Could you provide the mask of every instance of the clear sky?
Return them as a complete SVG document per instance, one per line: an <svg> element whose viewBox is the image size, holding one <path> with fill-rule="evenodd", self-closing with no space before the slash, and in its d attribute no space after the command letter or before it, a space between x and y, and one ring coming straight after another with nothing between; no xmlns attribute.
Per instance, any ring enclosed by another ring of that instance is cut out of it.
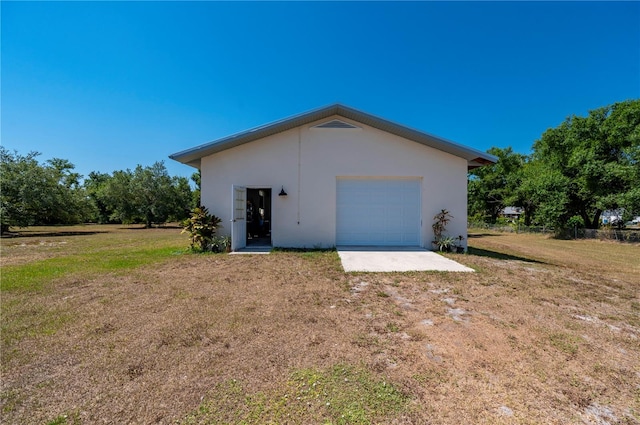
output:
<svg viewBox="0 0 640 425"><path fill-rule="evenodd" d="M512 146L517 152L528 153L533 142L548 128L558 126L568 115L584 115L591 109L640 96L640 2L304 2L300 3L204 2L1 2L1 145L24 154L34 150L42 153L41 160L57 157L70 160L82 175L91 171L110 172L164 160L171 174L189 176L195 170L167 158L170 154L247 129L336 102L479 149Z"/></svg>

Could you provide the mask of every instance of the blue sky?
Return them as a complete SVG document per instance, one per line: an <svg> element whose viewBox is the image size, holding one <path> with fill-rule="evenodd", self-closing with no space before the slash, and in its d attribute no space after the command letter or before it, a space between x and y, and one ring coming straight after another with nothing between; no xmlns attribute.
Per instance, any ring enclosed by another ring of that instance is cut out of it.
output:
<svg viewBox="0 0 640 425"><path fill-rule="evenodd" d="M1 2L1 145L22 152L41 151L41 160L57 157L69 159L84 176L91 171L110 172L164 160L171 174L189 176L195 170L168 159L169 154L266 123L336 102L479 149L512 146L517 152L528 153L533 142L547 129L559 125L569 114L584 115L591 109L640 96L640 3L636 2L319 2L285 3L167 2Z"/></svg>

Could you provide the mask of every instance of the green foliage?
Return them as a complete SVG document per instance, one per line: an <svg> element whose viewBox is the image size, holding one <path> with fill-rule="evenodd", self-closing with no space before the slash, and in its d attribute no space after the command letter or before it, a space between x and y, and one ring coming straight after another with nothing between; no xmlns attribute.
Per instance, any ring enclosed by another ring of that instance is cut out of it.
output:
<svg viewBox="0 0 640 425"><path fill-rule="evenodd" d="M434 216L434 222L432 225L433 232L435 238L433 242L439 251L446 252L455 251L457 246L457 241L461 243L464 238L461 234L456 238L445 235L447 225L453 217L446 209L442 209L439 213Z"/></svg>
<svg viewBox="0 0 640 425"><path fill-rule="evenodd" d="M74 255L46 259L21 265L8 265L3 267L0 288L3 291L21 290L26 291L37 291L55 279L63 277L77 272L92 273L117 272L123 270L127 270L169 258L176 253L176 246L161 246L159 247L135 248L118 247L118 250L102 250Z"/></svg>
<svg viewBox="0 0 640 425"><path fill-rule="evenodd" d="M304 369L295 371L284 386L265 392L251 393L246 391L239 381L233 380L217 385L209 396L209 400L200 405L198 409L184 419L182 424L213 423L242 424L287 423L346 424L390 423L394 415L404 410L409 399L393 385L383 380L376 380L365 370L339 364L328 370Z"/></svg>
<svg viewBox="0 0 640 425"><path fill-rule="evenodd" d="M228 238L216 239L215 234L222 220L214 215L209 214L208 209L202 205L193 209L190 214L190 217L183 221L183 229L182 233L189 233L190 245L191 250L195 252L216 251L223 251L222 244L226 250L228 242L230 242Z"/></svg>
<svg viewBox="0 0 640 425"><path fill-rule="evenodd" d="M91 216L90 221L96 223L105 224L111 222L111 217L112 211L107 201L106 193L108 181L112 178L108 173L90 172L88 176L84 181L84 187L90 204L91 212Z"/></svg>
<svg viewBox="0 0 640 425"><path fill-rule="evenodd" d="M571 216L567 222L567 227L569 228L573 228L575 227L580 228L584 228L584 221L582 217L578 216Z"/></svg>
<svg viewBox="0 0 640 425"><path fill-rule="evenodd" d="M37 161L38 152L31 152L23 156L0 147L0 214L3 233L11 226L25 227L30 225L51 224L74 224L83 221L89 214L89 208L85 201L85 193L79 182L81 176L73 171L74 165L67 160L55 158L47 161L43 164Z"/></svg>
<svg viewBox="0 0 640 425"><path fill-rule="evenodd" d="M448 236L446 237L441 237L440 239L436 240L436 247L437 245L439 251L443 252L447 252L451 251L455 248L456 244L456 238Z"/></svg>
<svg viewBox="0 0 640 425"><path fill-rule="evenodd" d="M483 217L486 222L495 223L502 209L507 206L515 206L524 208L524 224L528 226L535 224L550 227L560 231L576 224L568 220L578 215L587 228L598 228L601 213L605 210L623 210L626 217L640 213L640 100L631 100L590 111L587 117L571 116L557 127L549 129L534 144L531 157L513 153L511 149L491 148L488 152L498 157L497 164L478 168L470 172L468 191L470 217Z"/></svg>
<svg viewBox="0 0 640 425"><path fill-rule="evenodd" d="M533 217L532 218L532 223L557 228L561 228L565 226L566 220L569 213L569 202L568 191L570 187L570 181L562 174L560 170L549 167L543 163L533 163L525 170L529 173L518 193L521 197L524 193L530 197L528 198L535 207L531 208Z"/></svg>
<svg viewBox="0 0 640 425"><path fill-rule="evenodd" d="M137 166L135 170L114 171L112 175L92 171L81 185L82 176L74 172L74 165L64 159L54 158L42 164L37 161L38 152L31 152L24 156L0 147L0 214L3 234L11 226L24 227L32 225L63 224L74 224L86 221L102 223L116 222L125 223L144 222L148 228L153 223L161 223L171 220L181 220L185 218L192 203L193 196L187 177L170 177L163 163L158 161L150 167Z"/></svg>
<svg viewBox="0 0 640 425"><path fill-rule="evenodd" d="M433 219L435 221L432 225L433 233L434 233L435 241L438 241L443 238L443 235L446 230L446 227L450 221L453 217L446 209L442 209L439 213L435 215Z"/></svg>
<svg viewBox="0 0 640 425"><path fill-rule="evenodd" d="M583 340L578 336L576 336L564 333L554 333L549 335L549 339L552 345L559 350L564 352L574 357L578 352L579 344Z"/></svg>
<svg viewBox="0 0 640 425"><path fill-rule="evenodd" d="M230 236L214 236L211 243L211 250L214 252L226 252L231 246L231 240Z"/></svg>
<svg viewBox="0 0 640 425"><path fill-rule="evenodd" d="M192 208L196 208L197 206L201 205L201 171L199 170L191 175L191 179L194 183L196 187L192 194Z"/></svg>
<svg viewBox="0 0 640 425"><path fill-rule="evenodd" d="M553 213L555 225L566 226L567 220L576 214L582 217L587 228L598 228L601 211L622 208L629 211L640 211L638 191L640 184L640 99L620 103L590 111L587 117L570 116L558 127L547 130L533 145L533 161L542 163L549 170L553 170L556 174L555 199L548 199L543 203L547 204L558 199L564 200L564 206Z"/></svg>
<svg viewBox="0 0 640 425"><path fill-rule="evenodd" d="M501 226L508 226L511 222L510 220L504 217L498 217L495 222L496 225Z"/></svg>
<svg viewBox="0 0 640 425"><path fill-rule="evenodd" d="M468 195L468 207L470 215L480 215L488 222L495 223L502 209L511 204L514 191L519 185L521 180L520 172L523 165L526 161L526 155L514 153L511 147L503 148L492 147L487 152L499 158L495 164L477 168L469 172Z"/></svg>
<svg viewBox="0 0 640 425"><path fill-rule="evenodd" d="M125 223L143 222L147 227L151 227L152 223L161 223L171 220L181 220L187 216L188 207L191 203L191 190L185 177L170 177L163 162L157 162L149 167L136 166L136 170L114 171L112 176L106 180L96 196L105 207L105 213L110 211L109 220Z"/></svg>

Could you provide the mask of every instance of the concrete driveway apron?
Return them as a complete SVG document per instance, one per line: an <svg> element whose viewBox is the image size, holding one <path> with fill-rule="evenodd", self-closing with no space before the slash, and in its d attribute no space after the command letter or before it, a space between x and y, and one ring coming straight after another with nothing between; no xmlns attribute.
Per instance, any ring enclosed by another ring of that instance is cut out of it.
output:
<svg viewBox="0 0 640 425"><path fill-rule="evenodd" d="M348 247L338 247L337 250L345 272L396 272L419 271L441 271L464 272L474 272L474 270L459 263L436 253L422 248L392 247L364 247L350 246Z"/></svg>

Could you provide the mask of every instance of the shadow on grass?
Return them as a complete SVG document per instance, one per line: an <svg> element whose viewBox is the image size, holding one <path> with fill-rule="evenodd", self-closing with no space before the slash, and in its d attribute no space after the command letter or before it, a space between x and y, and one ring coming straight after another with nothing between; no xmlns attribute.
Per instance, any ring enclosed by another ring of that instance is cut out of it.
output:
<svg viewBox="0 0 640 425"><path fill-rule="evenodd" d="M273 247L271 252L283 252L300 253L323 252L334 252L338 250L335 247L325 248L303 248L283 247Z"/></svg>
<svg viewBox="0 0 640 425"><path fill-rule="evenodd" d="M485 237L491 237L502 236L502 234L498 233L469 233L468 235L468 239L480 238Z"/></svg>
<svg viewBox="0 0 640 425"><path fill-rule="evenodd" d="M467 255L474 255L483 257L487 257L502 260L514 260L532 263L545 264L547 263L540 261L523 257L516 256L488 250L477 248L472 247L468 247Z"/></svg>
<svg viewBox="0 0 640 425"><path fill-rule="evenodd" d="M143 224L131 224L130 226L124 227L118 227L118 230L142 230L161 229L159 230L166 229L183 229L185 228L177 224L154 224L150 226L152 227L147 227Z"/></svg>
<svg viewBox="0 0 640 425"><path fill-rule="evenodd" d="M152 225L151 227L147 227L146 228L144 224L140 225L131 225L131 227L120 227L117 229L122 230L141 230L162 229L183 229L183 226L170 224L164 225Z"/></svg>
<svg viewBox="0 0 640 425"><path fill-rule="evenodd" d="M17 231L19 232L10 232L2 234L2 238L19 238L42 237L60 237L77 236L96 235L94 234L109 233L106 231L70 231L48 232L40 232L36 231L32 232L28 231L22 231L24 232Z"/></svg>

